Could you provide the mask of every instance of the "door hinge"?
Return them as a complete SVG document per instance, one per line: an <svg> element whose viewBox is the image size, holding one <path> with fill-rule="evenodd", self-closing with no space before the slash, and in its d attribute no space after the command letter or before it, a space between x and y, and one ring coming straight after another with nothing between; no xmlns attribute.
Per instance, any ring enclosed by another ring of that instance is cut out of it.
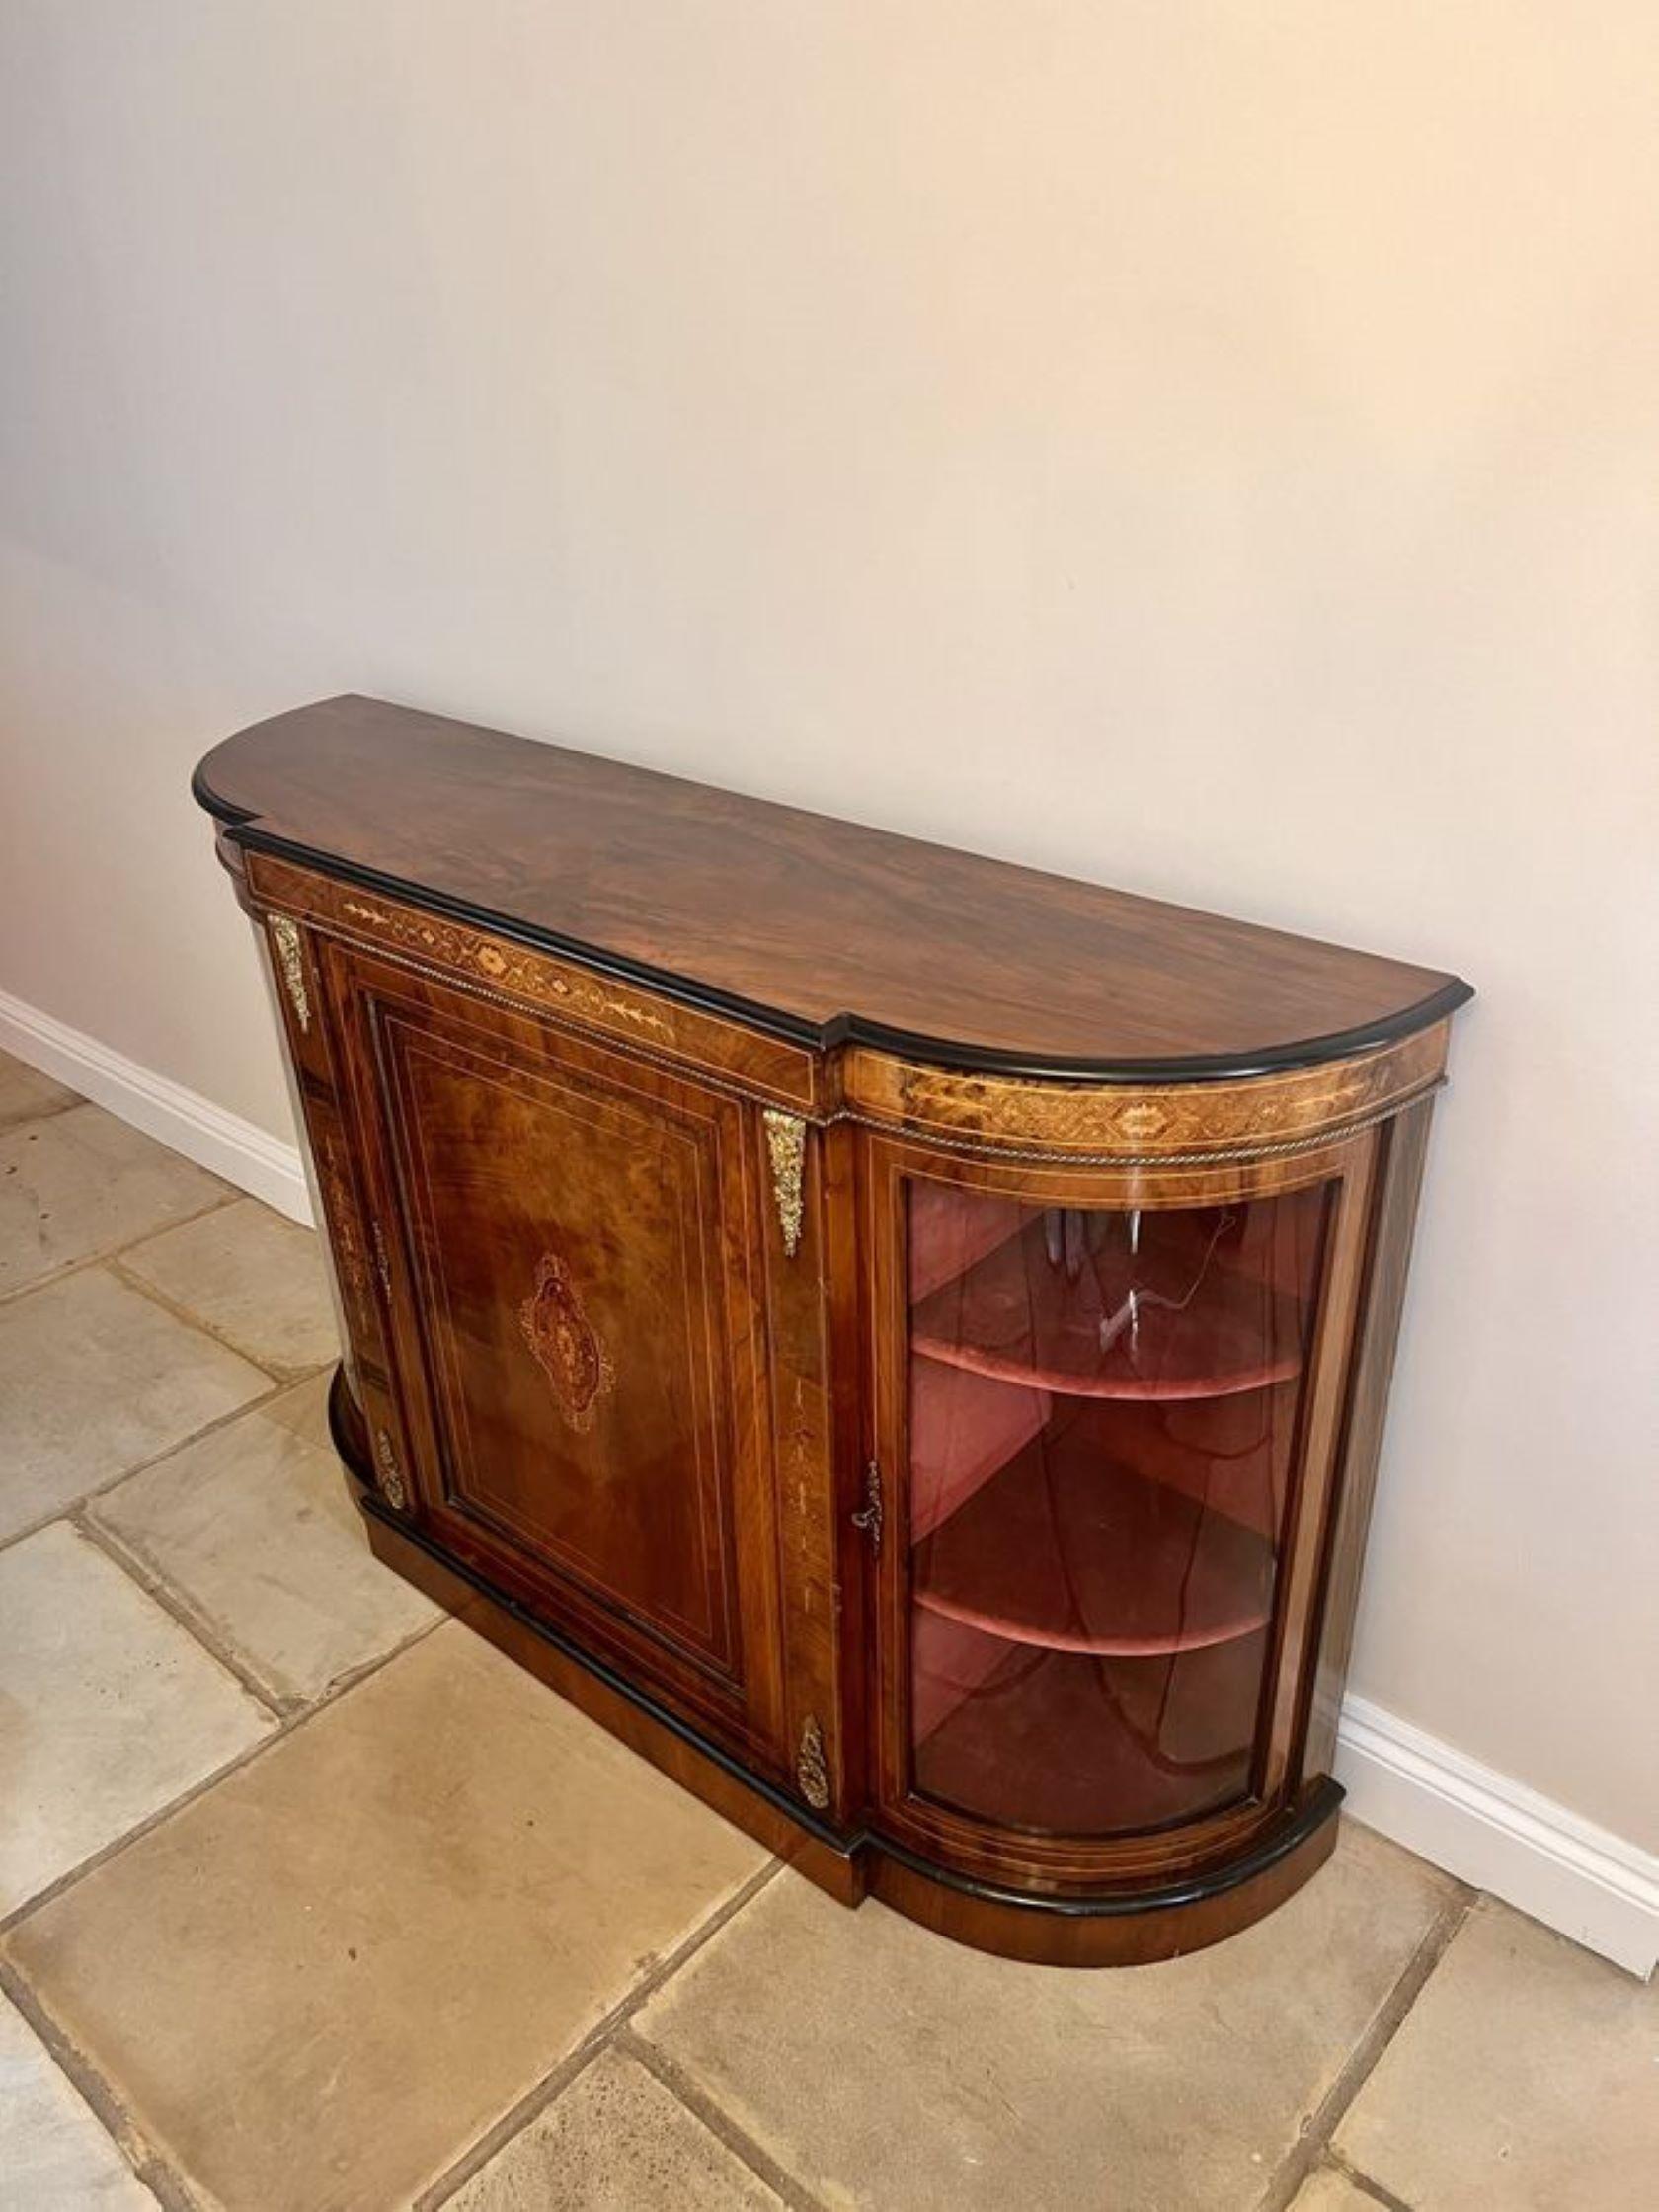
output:
<svg viewBox="0 0 1659 2212"><path fill-rule="evenodd" d="M850 1515L852 1526L868 1536L873 1551L880 1553L884 1524L884 1501L882 1477L878 1462L873 1459L867 1462L864 1479L864 1506Z"/></svg>

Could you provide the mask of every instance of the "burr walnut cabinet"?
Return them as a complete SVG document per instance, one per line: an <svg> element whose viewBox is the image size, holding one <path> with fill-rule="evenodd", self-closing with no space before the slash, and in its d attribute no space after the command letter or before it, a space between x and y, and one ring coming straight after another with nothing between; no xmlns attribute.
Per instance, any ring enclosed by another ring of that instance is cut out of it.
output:
<svg viewBox="0 0 1659 2212"><path fill-rule="evenodd" d="M1334 1841L1333 1743L1429 1120L1463 984L1451 976L1002 864L355 696L283 714L223 743L194 785L267 950L341 1316L332 1425L377 1555L848 1904L869 1892L957 1938L1026 1958L1080 1964L1160 1957L1214 1940L1267 1911L1314 1869Z"/></svg>

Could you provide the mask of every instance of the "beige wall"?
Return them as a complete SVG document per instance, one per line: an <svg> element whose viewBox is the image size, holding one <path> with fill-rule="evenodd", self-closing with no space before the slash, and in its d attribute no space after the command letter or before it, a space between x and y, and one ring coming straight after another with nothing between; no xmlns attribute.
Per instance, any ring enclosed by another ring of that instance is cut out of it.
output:
<svg viewBox="0 0 1659 2212"><path fill-rule="evenodd" d="M0 987L276 1131L286 1114L249 946L185 791L194 757L226 729L314 694L362 688L1460 970L1479 984L1437 1135L1355 1674L1367 1696L1635 1841L1659 1845L1653 1098L1655 736L1659 721L1659 13L1645 0L11 0L1 19L0 713L5 804Z"/></svg>

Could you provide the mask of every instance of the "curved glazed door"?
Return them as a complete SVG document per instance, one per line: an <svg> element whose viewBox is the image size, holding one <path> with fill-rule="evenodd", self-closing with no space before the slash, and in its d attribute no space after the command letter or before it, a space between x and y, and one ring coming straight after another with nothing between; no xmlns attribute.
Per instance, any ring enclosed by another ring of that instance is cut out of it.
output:
<svg viewBox="0 0 1659 2212"><path fill-rule="evenodd" d="M755 1111L691 1081L370 955L331 945L326 956L347 1041L395 1345L395 1387L409 1435L414 1512L449 1549L598 1658L614 1663L750 1758L782 1768L776 1560L762 1360L763 1200Z"/></svg>
<svg viewBox="0 0 1659 2212"><path fill-rule="evenodd" d="M1248 1171L1052 1171L974 1165L876 1141L866 1154L877 1262L877 1460L893 1491L878 1592L879 1700L876 1790L884 1826L931 1856L1015 1885L1093 1884L1156 1870L1237 1838L1283 1802L1293 1782L1308 1627L1322 1546L1370 1174L1369 1139L1250 1178Z"/></svg>

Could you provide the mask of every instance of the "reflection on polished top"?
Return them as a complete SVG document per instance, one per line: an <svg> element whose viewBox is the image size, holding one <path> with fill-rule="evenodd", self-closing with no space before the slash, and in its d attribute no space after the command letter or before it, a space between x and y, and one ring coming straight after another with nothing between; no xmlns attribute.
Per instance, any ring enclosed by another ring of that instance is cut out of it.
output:
<svg viewBox="0 0 1659 2212"><path fill-rule="evenodd" d="M216 746L197 771L197 797L249 847L286 853L560 951L812 1045L860 1040L940 1065L1117 1077L1243 1074L1330 1060L1430 1026L1469 996L1466 985L1444 973L960 852L373 699L348 695L277 716Z"/></svg>

